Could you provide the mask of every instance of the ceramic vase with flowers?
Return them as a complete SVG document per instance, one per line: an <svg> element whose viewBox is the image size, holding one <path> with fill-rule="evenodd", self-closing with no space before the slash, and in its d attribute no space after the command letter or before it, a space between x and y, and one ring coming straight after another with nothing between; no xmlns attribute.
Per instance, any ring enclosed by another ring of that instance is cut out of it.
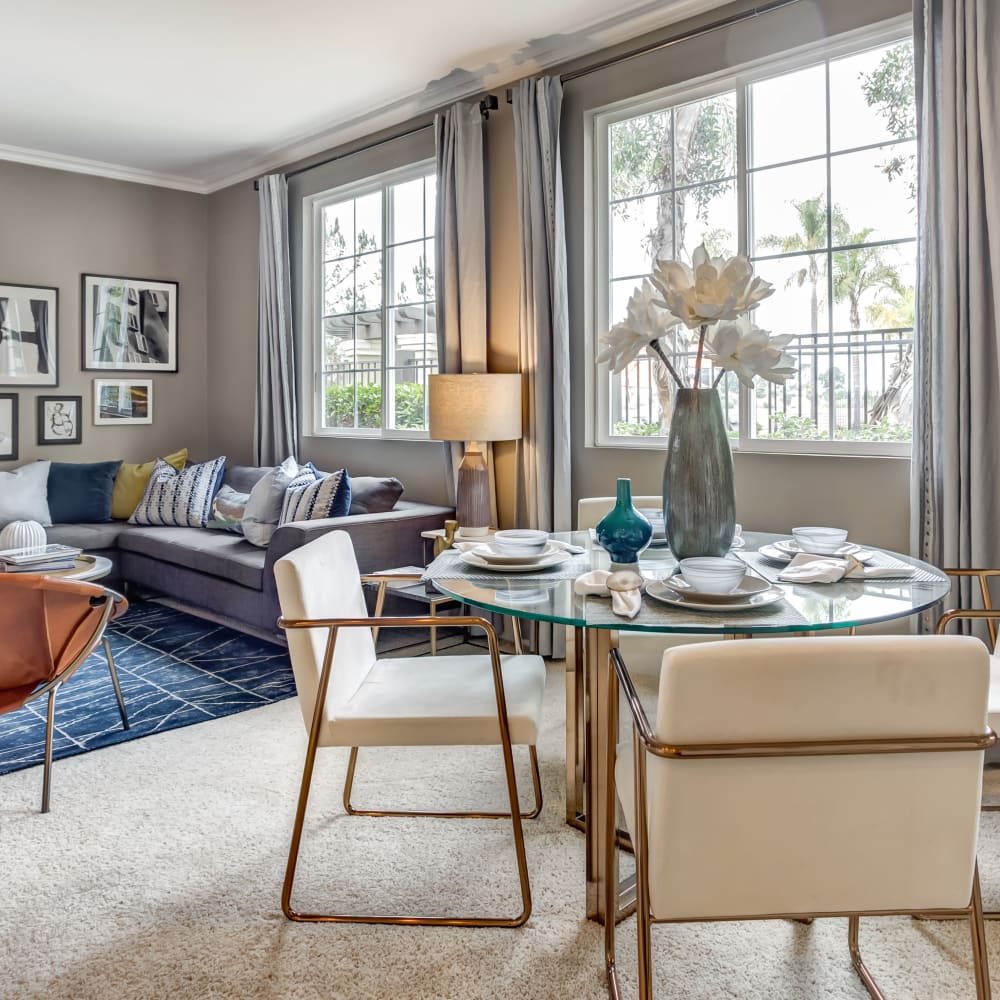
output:
<svg viewBox="0 0 1000 1000"><path fill-rule="evenodd" d="M703 244L694 251L690 266L679 260L657 260L652 274L637 287L628 303L626 318L601 337L602 348L597 360L619 373L644 350L661 361L676 386L663 481L665 529L669 546L678 559L693 556L723 556L731 546L735 528L735 496L732 455L717 386L727 371L733 371L743 386L752 387L756 376L781 385L795 373L794 360L784 349L793 335L775 336L755 326L745 315L774 289L769 283L755 276L747 257L711 258ZM667 335L682 349L669 351L664 343ZM687 357L693 353L693 371L689 377ZM718 371L713 381L709 373L712 365Z"/></svg>

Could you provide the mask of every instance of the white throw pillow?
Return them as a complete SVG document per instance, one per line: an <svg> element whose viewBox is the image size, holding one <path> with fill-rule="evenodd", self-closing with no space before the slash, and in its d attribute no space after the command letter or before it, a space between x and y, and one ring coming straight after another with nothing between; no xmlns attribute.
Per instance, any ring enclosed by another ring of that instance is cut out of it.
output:
<svg viewBox="0 0 1000 1000"><path fill-rule="evenodd" d="M300 466L294 457L289 456L278 466L270 470L252 487L241 524L246 540L259 547L267 546L279 521L286 491L290 485L301 477L302 481L315 481L315 474L307 466Z"/></svg>
<svg viewBox="0 0 1000 1000"><path fill-rule="evenodd" d="M140 502L129 519L128 524L160 526L204 527L211 516L213 498L220 487L226 461L225 455L214 460L189 466L180 471L161 459L157 460Z"/></svg>
<svg viewBox="0 0 1000 1000"><path fill-rule="evenodd" d="M47 460L41 460L7 471L0 472L0 528L13 521L24 520L35 521L45 527L52 525L47 496L48 480L51 462Z"/></svg>

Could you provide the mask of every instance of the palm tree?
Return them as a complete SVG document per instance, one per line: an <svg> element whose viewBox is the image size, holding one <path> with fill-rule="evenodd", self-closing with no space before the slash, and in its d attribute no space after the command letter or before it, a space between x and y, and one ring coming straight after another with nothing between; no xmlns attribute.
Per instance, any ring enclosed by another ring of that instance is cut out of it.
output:
<svg viewBox="0 0 1000 1000"><path fill-rule="evenodd" d="M901 296L905 293L899 270L885 260L885 247L865 245L874 230L872 226L852 232L844 219L834 217L834 235L835 243L851 248L837 251L833 254L833 294L835 302L847 301L853 341L864 342L856 336L861 327L861 300L866 293L873 290L887 290ZM850 430L859 430L867 415L867 407L863 405L864 390L861 384L860 351L851 349L850 357L851 411L849 417Z"/></svg>

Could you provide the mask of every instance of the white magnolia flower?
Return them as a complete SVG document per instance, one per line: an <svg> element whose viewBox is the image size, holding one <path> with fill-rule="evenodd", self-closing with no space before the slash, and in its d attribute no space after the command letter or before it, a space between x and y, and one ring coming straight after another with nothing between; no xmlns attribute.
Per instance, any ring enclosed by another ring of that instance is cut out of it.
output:
<svg viewBox="0 0 1000 1000"><path fill-rule="evenodd" d="M692 254L692 268L677 260L658 260L652 278L670 312L691 329L716 322L734 320L774 291L770 283L754 277L751 265L745 256L711 258L702 243Z"/></svg>
<svg viewBox="0 0 1000 1000"><path fill-rule="evenodd" d="M658 339L679 322L669 313L651 281L647 277L635 290L627 305L627 318L599 337L602 348L597 357L597 363L607 363L614 373L620 372L632 361L653 341Z"/></svg>
<svg viewBox="0 0 1000 1000"><path fill-rule="evenodd" d="M780 385L795 374L795 360L783 348L793 339L793 335L771 336L769 332L758 328L747 317L741 317L733 321L721 322L711 329L706 339L707 356L717 367L735 372L740 382L747 387L752 387L754 378L760 377Z"/></svg>

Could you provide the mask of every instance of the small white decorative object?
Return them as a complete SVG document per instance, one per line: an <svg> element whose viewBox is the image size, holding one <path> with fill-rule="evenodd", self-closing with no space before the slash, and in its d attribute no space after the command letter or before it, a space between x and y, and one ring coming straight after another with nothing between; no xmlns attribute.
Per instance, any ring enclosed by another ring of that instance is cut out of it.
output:
<svg viewBox="0 0 1000 1000"><path fill-rule="evenodd" d="M0 550L46 545L47 540L45 530L39 522L30 521L13 521L6 525L0 532Z"/></svg>

